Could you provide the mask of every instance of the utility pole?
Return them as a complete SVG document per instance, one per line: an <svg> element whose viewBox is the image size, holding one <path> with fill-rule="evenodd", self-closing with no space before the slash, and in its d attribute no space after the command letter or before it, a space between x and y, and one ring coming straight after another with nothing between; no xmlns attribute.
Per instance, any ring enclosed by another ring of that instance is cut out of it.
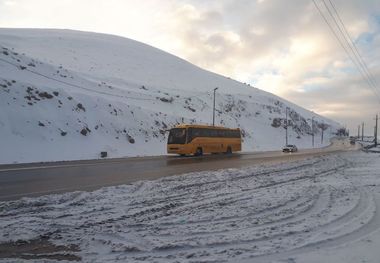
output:
<svg viewBox="0 0 380 263"><path fill-rule="evenodd" d="M324 131L325 127L324 126L324 121L322 124L321 140L321 144L323 145L323 141Z"/></svg>
<svg viewBox="0 0 380 263"><path fill-rule="evenodd" d="M375 147L377 147L377 138L378 124L378 114L376 114L376 118L375 121L376 119L375 128L375 133L374 134L375 138L374 143L375 141Z"/></svg>
<svg viewBox="0 0 380 263"><path fill-rule="evenodd" d="M361 137L362 135L362 141L364 141L364 125L365 125L363 121L362 124L362 132Z"/></svg>
<svg viewBox="0 0 380 263"><path fill-rule="evenodd" d="M358 125L358 134L357 139L361 138L360 137L360 125Z"/></svg>
<svg viewBox="0 0 380 263"><path fill-rule="evenodd" d="M312 146L314 149L314 115L312 118Z"/></svg>
<svg viewBox="0 0 380 263"><path fill-rule="evenodd" d="M214 98L213 99L213 126L215 126L215 96L216 90L219 88L217 87L213 89Z"/></svg>
<svg viewBox="0 0 380 263"><path fill-rule="evenodd" d="M284 145L288 145L288 107L286 107L286 127L285 125L286 133L286 144Z"/></svg>
<svg viewBox="0 0 380 263"><path fill-rule="evenodd" d="M376 131L376 126L372 127L374 128L373 132L374 130L374 141L373 141L375 144Z"/></svg>

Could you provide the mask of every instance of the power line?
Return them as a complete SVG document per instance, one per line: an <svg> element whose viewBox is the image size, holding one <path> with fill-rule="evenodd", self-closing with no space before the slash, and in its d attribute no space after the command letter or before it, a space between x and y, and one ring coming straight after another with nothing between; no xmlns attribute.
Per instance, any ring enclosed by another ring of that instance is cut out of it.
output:
<svg viewBox="0 0 380 263"><path fill-rule="evenodd" d="M380 104L380 98L375 85L374 86L371 80L371 79L362 64L360 64L360 61L356 55L342 31L342 30L330 10L328 6L326 5L325 0L322 0L324 5L329 13L338 29L343 37L343 39L353 53L351 54L343 43L339 36L335 31L324 15L322 11L319 9L314 0L313 1L314 3L327 24L329 25L331 31L332 31L346 53L357 68L359 72L372 90L376 96ZM353 59L352 54L354 54L354 58Z"/></svg>
<svg viewBox="0 0 380 263"><path fill-rule="evenodd" d="M335 12L335 13L339 20L341 24L341 27L335 17L332 13L325 0L322 0L324 5L329 13L338 29L343 37L343 38L345 42L351 50L356 60L359 64L361 68L366 75L372 86L376 89L376 86L373 81L371 77L371 75L364 61L360 55L358 55L358 51L351 38L349 34L335 7L331 1L332 0L329 0L330 4L333 8Z"/></svg>
<svg viewBox="0 0 380 263"><path fill-rule="evenodd" d="M359 66L357 62L352 56L352 55L347 49L338 35L335 31L333 27L328 20L319 7L315 1L316 0L312 0L315 6L326 23L329 27L331 31L340 44L343 49L353 63L357 68L359 72L367 83L368 83L369 86L373 91L377 98L380 104L380 97L377 92L375 87L372 86L372 84L368 78L363 72L365 72L365 71L360 65L359 63ZM326 5L324 1L323 3Z"/></svg>
<svg viewBox="0 0 380 263"><path fill-rule="evenodd" d="M36 75L40 76L47 79L58 82L65 85L69 86L99 94L111 96L120 97L138 100L150 100L154 101L156 99L145 98L141 98L133 97L122 95L114 94L101 91L94 90L89 88L87 88L71 83L61 80L54 78L27 68L26 68L22 70L24 70ZM20 65L18 65L14 63L4 59L0 58L0 60L13 66L19 69L20 69Z"/></svg>
<svg viewBox="0 0 380 263"><path fill-rule="evenodd" d="M84 90L94 93L105 95L130 99L136 100L151 101L156 101L156 99L148 98L141 98L122 95L121 95L99 91L88 88L83 87L76 84L71 83L51 77L33 70L31 70L27 68L26 68L22 70L24 70L36 75L65 85ZM201 95L192 95L194 96L180 98L176 98L176 100L186 100L194 98L196 98L202 101L205 101L201 98ZM17 64L9 61L2 58L0 58L0 60L17 68L20 69L20 65ZM206 95L210 94L206 91Z"/></svg>
<svg viewBox="0 0 380 263"><path fill-rule="evenodd" d="M367 65L359 51L355 43L352 39L352 38L347 29L338 12L332 0L328 0L334 11L337 17L340 22L347 37L350 41L360 60L364 66L364 67L369 75L372 82L375 86L378 86L376 81L369 69Z"/></svg>
<svg viewBox="0 0 380 263"><path fill-rule="evenodd" d="M362 73L362 75L370 87L376 95L378 98L378 95L376 87L373 83L370 76L361 62L359 58L350 44L342 30L337 21L335 17L332 13L330 9L327 5L325 1L326 0L322 0L322 1L330 16L332 17L333 21L341 34L342 37L343 35L343 39L344 41L351 50L354 57L356 63L355 64L359 70L359 67L362 71L361 75ZM362 72L363 73L365 74L363 76ZM347 49L346 52L347 54Z"/></svg>

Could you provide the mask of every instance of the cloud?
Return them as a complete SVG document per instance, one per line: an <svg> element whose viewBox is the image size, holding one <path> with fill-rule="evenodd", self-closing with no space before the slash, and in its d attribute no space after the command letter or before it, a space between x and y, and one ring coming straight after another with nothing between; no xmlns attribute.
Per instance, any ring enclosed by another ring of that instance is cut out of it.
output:
<svg viewBox="0 0 380 263"><path fill-rule="evenodd" d="M176 53L202 67L252 84L257 87L277 94L305 107L354 127L364 119L370 120L379 107L373 93L335 38L311 1L298 0L294 1L219 1L217 5L209 6L203 2L189 0L183 3L171 16L175 23L171 28L171 34L177 36L180 40ZM380 38L379 27L380 3L373 1L341 1L333 1L341 16L378 83L380 74L379 70ZM323 11L322 1L317 2Z"/></svg>

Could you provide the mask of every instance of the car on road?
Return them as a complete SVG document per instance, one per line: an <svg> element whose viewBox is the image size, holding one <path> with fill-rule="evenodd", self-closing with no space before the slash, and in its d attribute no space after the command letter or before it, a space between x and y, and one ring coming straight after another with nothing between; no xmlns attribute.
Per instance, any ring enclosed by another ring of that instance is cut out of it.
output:
<svg viewBox="0 0 380 263"><path fill-rule="evenodd" d="M298 150L296 146L294 145L287 145L283 147L282 151L285 152L297 152Z"/></svg>

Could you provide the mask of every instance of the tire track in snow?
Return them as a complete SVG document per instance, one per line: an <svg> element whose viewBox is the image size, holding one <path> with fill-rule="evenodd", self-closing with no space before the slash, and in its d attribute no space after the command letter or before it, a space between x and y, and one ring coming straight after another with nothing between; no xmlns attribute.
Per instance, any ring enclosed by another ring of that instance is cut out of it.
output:
<svg viewBox="0 0 380 263"><path fill-rule="evenodd" d="M309 216L319 212L316 210L321 209L320 213L324 210L327 205L328 201L329 194L321 195L325 198L317 199L321 203L311 207L318 207L313 210L310 208L305 211L311 210L301 218L297 217L297 215L293 215L289 218L287 223L287 220L279 223L286 224L293 224L295 225L299 222L294 222L294 219L300 221L305 221ZM254 241L258 241L269 240L274 237L267 237L259 239L245 241L243 242L227 242L223 243L219 242L218 244L214 243L210 244L201 244L201 246L208 246L215 247L216 245L221 246L225 245L228 246L228 244L233 243L234 245L238 245L241 243L251 243ZM326 176L332 173L330 171L336 171L346 165L340 165L327 170L322 172L318 171L317 175L322 176ZM283 182L280 184L273 184L266 188L274 187L276 185L280 185L278 186L285 185L290 183L287 180L286 184ZM177 240L176 243L187 243L182 240ZM204 232L203 235L207 236L207 233L211 235L216 233L210 233ZM192 246L186 246L187 251ZM163 248L167 249L168 246L163 245ZM164 236L171 236L173 235L167 234ZM276 225L276 222L273 222L272 225ZM177 249L179 248L174 246L173 249ZM170 228L170 223L168 223L168 228ZM198 235L196 239L200 239ZM293 231L292 234L297 233ZM199 223L198 221L193 223ZM282 234L278 236L285 235ZM188 226L188 223L185 224ZM223 221L223 219L220 220ZM157 234L160 235L160 233ZM306 178L309 179L311 178Z"/></svg>
<svg viewBox="0 0 380 263"><path fill-rule="evenodd" d="M210 262L243 262L266 262L285 258L298 253L305 253L319 247L327 247L341 244L371 232L379 225L378 204L371 201L373 197L352 180L353 176L346 172L354 165L348 157L331 156L272 167L249 168L241 170L228 170L223 172L197 173L180 176L178 180L166 179L104 189L90 193L71 195L76 200L71 200L70 195L60 198L42 198L13 202L11 206L1 206L4 212L2 219L12 218L17 221L8 222L6 231L20 225L27 226L27 222L31 220L38 233L43 233L50 229L52 240L61 239L80 244L82 249L81 256L88 261L103 262L107 260L126 262L150 261L165 262ZM100 247L101 251L92 251L91 247ZM17 207L21 209L19 213L12 213ZM191 187L180 187L191 182ZM50 226L43 223L54 221Z"/></svg>
<svg viewBox="0 0 380 263"><path fill-rule="evenodd" d="M361 204L355 208L363 211L367 210L370 215L369 219L359 227L354 228L347 232L333 237L323 239L318 241L312 242L307 243L302 246L286 251L277 253L262 255L255 257L253 257L255 262L269 262L277 260L281 260L295 256L293 255L304 254L313 251L317 248L319 249L328 248L330 249L339 246L343 244L351 243L364 237L379 229L380 229L380 197L378 194L365 197L366 201L360 201ZM338 226L341 221L347 219L343 217L336 221L331 223ZM351 210L349 217L355 217L355 210ZM240 262L252 262L252 258L247 261L243 260Z"/></svg>

